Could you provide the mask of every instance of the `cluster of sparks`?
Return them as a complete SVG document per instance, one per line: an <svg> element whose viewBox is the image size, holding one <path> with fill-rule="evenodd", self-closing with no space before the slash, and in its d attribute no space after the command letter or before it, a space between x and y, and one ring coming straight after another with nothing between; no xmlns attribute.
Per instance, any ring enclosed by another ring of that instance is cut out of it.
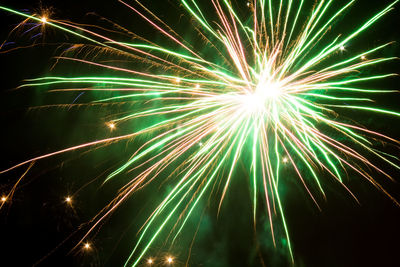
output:
<svg viewBox="0 0 400 267"><path fill-rule="evenodd" d="M171 265L174 261L173 257L169 256L165 258L165 262L167 265ZM153 258L148 258L146 262L147 262L148 266L149 264L150 266L155 264L156 262L157 261Z"/></svg>
<svg viewBox="0 0 400 267"><path fill-rule="evenodd" d="M195 26L206 46L214 50L214 59L204 56L137 0L135 6L120 0L122 4L141 17L183 52L179 52L146 40L136 43L120 42L74 24L45 17L28 15L5 7L0 8L79 37L107 51L143 58L143 64L148 64L164 73L125 68L92 60L61 56L58 60L69 60L131 75L131 77L45 77L28 80L22 87L84 85L77 89L58 89L66 91L107 91L120 93L118 95L96 100L92 103L111 103L121 101L143 102L124 116L114 118L105 125L113 132L120 124L151 118L163 118L155 123L128 134L90 142L30 159L4 171L9 171L20 166L62 153L131 139L138 136L150 136L130 157L124 164L107 176L109 180L125 172L136 171L109 206L97 215L92 227L80 242L89 250L90 244L85 242L92 231L124 201L136 191L156 179L170 179L172 188L146 221L125 265L135 266L139 264L162 231L168 227L172 244L182 231L193 212L206 195L219 194L219 210L227 193L240 161L245 164L251 186L254 222L261 206L266 208L273 242L275 245L274 220L280 221L285 233L288 249L293 259L291 244L279 190L280 183L287 178L282 176L282 165L290 166L317 206L317 198L311 187L318 188L321 196L325 197L321 173L328 173L353 195L343 182L343 175L349 170L360 175L391 197L372 176L371 170L391 179L390 175L365 156L367 154L398 169L397 158L375 149L373 140L377 138L393 144L399 144L396 140L357 124L348 122L341 114L345 110L400 116L397 112L373 107L369 95L393 92L379 89L368 89L361 87L361 83L389 77L394 74L366 75L363 70L395 58L374 58L374 53L387 47L389 43L349 56L345 53L346 45L362 34L383 16L389 12L398 1L394 2L345 35L331 36L332 26L356 1L349 1L339 9L332 10L334 0L318 1L304 19L301 14L305 7L305 0L293 1L254 0L247 4L252 19L242 20L229 0L210 0L219 21L210 22L198 3L193 0L178 1L196 23ZM71 204L73 198L67 197L64 202ZM172 165L175 170L165 175ZM147 264L152 264L155 259L147 259ZM147 103L163 103L158 106Z"/></svg>

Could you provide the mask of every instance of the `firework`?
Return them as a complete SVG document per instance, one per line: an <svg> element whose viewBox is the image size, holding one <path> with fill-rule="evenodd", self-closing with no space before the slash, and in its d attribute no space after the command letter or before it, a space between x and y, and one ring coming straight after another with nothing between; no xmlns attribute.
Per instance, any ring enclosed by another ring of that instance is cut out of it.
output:
<svg viewBox="0 0 400 267"><path fill-rule="evenodd" d="M314 202L318 207L317 191L324 197L324 188L320 173L327 173L351 193L342 180L347 171L353 171L366 179L397 203L373 177L374 172L392 179L376 160L399 170L398 159L374 148L374 139L397 145L396 140L353 122L343 114L348 110L399 117L400 113L376 107L371 103L373 94L392 93L388 90L364 88L365 82L387 78L395 74L372 75L365 71L376 65L396 58L375 58L373 54L391 44L387 43L355 54L345 54L347 44L361 36L377 21L391 10L398 1L394 2L359 25L354 25L352 32L341 35L331 34L335 24L356 1L349 1L339 8L333 7L333 1L320 1L303 16L307 1L284 1L262 0L248 2L248 19L243 19L232 2L227 0L210 0L216 19L210 20L198 1L190 0L178 1L191 17L194 23L193 27L214 56L207 56L193 44L187 42L139 1L132 4L122 1L118 1L146 21L172 43L171 48L143 39L134 43L118 41L73 23L23 13L3 7L1 9L26 17L28 21L34 21L76 36L96 46L97 51L114 53L137 60L149 68L128 68L91 59L67 56L64 52L58 59L72 61L120 72L122 76L64 77L44 77L28 80L22 87L48 86L59 91L104 91L116 94L98 99L90 104L130 101L140 104L106 123L110 130L131 122L147 121L144 127L127 134L89 142L27 160L2 172L62 153L105 145L142 136L147 137L139 149L134 149L126 162L109 174L105 180L116 179L121 173L135 173L111 203L97 215L91 228L78 244L83 244L94 229L132 194L157 179L167 179L173 187L149 216L125 264L135 266L145 259L146 253L163 231L168 231L171 244L177 238L202 199L212 195L220 210L240 162L244 164L251 186L254 222L256 220L260 199L265 203L272 240L275 245L275 221L279 221L284 230L287 247L293 260L292 249L279 190L283 166L292 168ZM83 46L77 45L68 50L80 51ZM168 256L167 263L172 264L173 258ZM152 118L159 119L149 124Z"/></svg>

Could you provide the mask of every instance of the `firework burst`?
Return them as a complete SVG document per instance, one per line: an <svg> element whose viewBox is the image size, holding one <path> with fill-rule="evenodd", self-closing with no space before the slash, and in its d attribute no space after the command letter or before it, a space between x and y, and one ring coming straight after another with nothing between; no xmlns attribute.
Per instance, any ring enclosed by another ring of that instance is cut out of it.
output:
<svg viewBox="0 0 400 267"><path fill-rule="evenodd" d="M6 172L32 162L70 151L105 145L142 136L148 138L139 149L134 148L128 160L108 175L106 182L123 173L135 173L111 203L97 215L91 228L79 244L84 242L94 229L132 194L157 179L170 179L172 188L145 222L126 264L134 266L139 264L162 231L169 231L169 240L173 243L202 199L213 194L220 210L240 162L244 164L251 186L254 222L257 216L261 198L266 208L272 240L275 245L274 222L279 220L284 229L287 247L293 260L291 244L279 190L282 180L282 165L292 168L314 202L318 206L316 194L325 197L321 173L327 173L350 192L342 181L347 170L357 173L389 196L398 204L373 177L373 172L391 178L380 165L373 163L378 160L396 169L400 168L396 158L374 148L374 140L378 139L397 145L398 141L353 122L344 115L346 110L383 114L400 117L400 113L375 107L372 103L371 95L393 92L379 89L362 88L365 82L387 78L395 74L370 75L363 70L395 58L375 58L374 53L386 47L389 43L351 55L345 54L346 45L367 31L377 21L389 12L398 1L394 2L346 34L336 35L331 32L335 24L356 1L349 1L339 8L333 7L333 1L319 1L307 12L307 1L283 1L261 0L248 2L248 19L242 19L235 4L227 0L209 0L216 15L211 21L198 2L192 0L180 0L179 2L192 18L194 28L205 44L213 53L212 57L206 55L187 42L139 1L128 2L118 1L137 14L180 49L171 49L141 38L139 42L130 43L117 41L76 24L22 13L3 7L2 9L79 37L95 46L103 53L109 52L140 60L150 67L133 69L89 59L62 55L57 60L68 60L122 73L120 77L45 77L28 80L22 87L50 86L60 91L105 91L119 94L96 100L90 104L130 101L138 104L123 116L115 117L106 124L111 130L130 122L147 121L152 118L163 118L158 121L128 134L90 142L30 159L2 172ZM84 49L79 44L69 50Z"/></svg>

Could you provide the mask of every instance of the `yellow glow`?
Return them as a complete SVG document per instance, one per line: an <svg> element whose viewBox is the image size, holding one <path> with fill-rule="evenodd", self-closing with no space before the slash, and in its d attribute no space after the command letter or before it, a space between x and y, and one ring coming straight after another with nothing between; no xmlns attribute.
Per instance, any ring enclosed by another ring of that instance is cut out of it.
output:
<svg viewBox="0 0 400 267"><path fill-rule="evenodd" d="M282 93L282 89L279 85L274 83L267 82L265 83L261 83L257 86L255 94L255 98L259 99L264 102L265 101L269 99L273 99L279 97Z"/></svg>
<svg viewBox="0 0 400 267"><path fill-rule="evenodd" d="M283 157L282 161L284 162L282 163L287 163L289 161L288 157Z"/></svg>
<svg viewBox="0 0 400 267"><path fill-rule="evenodd" d="M154 263L153 259L151 258L150 257L147 261L147 263L151 265L152 264Z"/></svg>
<svg viewBox="0 0 400 267"><path fill-rule="evenodd" d="M47 23L47 17L43 16L41 19L42 23Z"/></svg>
<svg viewBox="0 0 400 267"><path fill-rule="evenodd" d="M268 82L260 82L257 86L254 93L243 95L241 95L242 100L244 107L247 111L254 112L263 112L266 108L268 103L277 99L283 94L283 89L279 84Z"/></svg>
<svg viewBox="0 0 400 267"><path fill-rule="evenodd" d="M65 198L65 201L69 203L72 201L72 198L68 196L68 197Z"/></svg>
<svg viewBox="0 0 400 267"><path fill-rule="evenodd" d="M1 196L1 201L4 202L8 201L7 200L7 197L3 196L2 198Z"/></svg>
<svg viewBox="0 0 400 267"><path fill-rule="evenodd" d="M91 247L89 243L85 243L84 246L85 249L90 249L90 247Z"/></svg>
<svg viewBox="0 0 400 267"><path fill-rule="evenodd" d="M361 56L361 60L366 60L367 59L366 56L362 55L364 56Z"/></svg>
<svg viewBox="0 0 400 267"><path fill-rule="evenodd" d="M171 264L173 262L173 258L172 257L168 257L167 259L167 263Z"/></svg>
<svg viewBox="0 0 400 267"><path fill-rule="evenodd" d="M195 88L198 89L200 88L200 85L198 84L196 84Z"/></svg>
<svg viewBox="0 0 400 267"><path fill-rule="evenodd" d="M179 77L175 79L175 81L176 83L180 83L181 81L181 79Z"/></svg>
<svg viewBox="0 0 400 267"><path fill-rule="evenodd" d="M341 46L340 49L340 51L345 51L345 47L343 46Z"/></svg>
<svg viewBox="0 0 400 267"><path fill-rule="evenodd" d="M116 127L115 123L111 122L106 125L112 130L114 130Z"/></svg>

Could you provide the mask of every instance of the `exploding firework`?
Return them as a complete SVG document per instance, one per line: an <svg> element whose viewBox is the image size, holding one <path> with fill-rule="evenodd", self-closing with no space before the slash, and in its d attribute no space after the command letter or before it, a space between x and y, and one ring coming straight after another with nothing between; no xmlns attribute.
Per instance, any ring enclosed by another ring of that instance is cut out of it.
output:
<svg viewBox="0 0 400 267"><path fill-rule="evenodd" d="M239 12L237 4L226 0L211 0L210 5L215 13L212 17L199 2L191 0L178 1L192 19L194 30L207 50L198 48L197 44L187 42L168 24L140 2L118 1L147 22L171 42L170 46L162 45L137 36L122 27L117 29L137 38L135 42L120 41L107 37L101 28L96 31L84 26L43 16L30 15L0 6L5 11L27 17L17 28L31 22L60 30L90 43L89 45L73 45L57 57L57 61L70 61L104 69L113 75L84 76L80 77L49 76L27 80L21 87L47 87L54 91L88 93L108 93L87 104L92 105L112 104L129 102L134 104L108 121L106 125L112 132L119 127L138 125L125 134L88 142L36 157L9 168L1 173L60 154L76 150L92 150L98 147L141 138L140 148L134 147L123 164L109 173L105 183L125 173L130 178L111 202L94 218L90 229L79 243L89 250L90 244L85 242L92 232L128 198L150 183L160 180L171 188L144 223L126 263L133 266L145 261L146 254L163 232L168 232L168 241L173 244L203 199L211 198L221 208L240 164L246 170L252 196L252 210L255 223L261 205L268 215L272 244L276 244L276 227L283 227L288 252L294 259L279 188L284 182L283 167L292 169L312 199L318 207L317 194L325 198L322 173L329 175L355 196L345 185L343 179L347 172L357 173L399 204L373 177L374 172L392 179L383 166L400 169L397 158L377 149L377 139L397 146L398 141L353 121L348 110L399 117L400 113L376 107L371 96L394 91L370 88L366 83L390 77L395 74L371 75L369 70L375 65L395 59L394 57L375 58L374 54L391 44L387 43L356 53L345 53L347 44L366 34L373 24L390 11L398 1L392 3L345 34L335 34L333 28L356 1L349 1L339 8L331 1L321 1L308 10L306 1L251 1L247 3L248 12ZM96 60L99 54L110 54L140 63L135 69L112 62ZM3 196L2 205L13 196ZM68 196L65 200L70 205L73 199ZM168 257L167 261L170 265L174 258ZM154 263L149 257L147 263Z"/></svg>

